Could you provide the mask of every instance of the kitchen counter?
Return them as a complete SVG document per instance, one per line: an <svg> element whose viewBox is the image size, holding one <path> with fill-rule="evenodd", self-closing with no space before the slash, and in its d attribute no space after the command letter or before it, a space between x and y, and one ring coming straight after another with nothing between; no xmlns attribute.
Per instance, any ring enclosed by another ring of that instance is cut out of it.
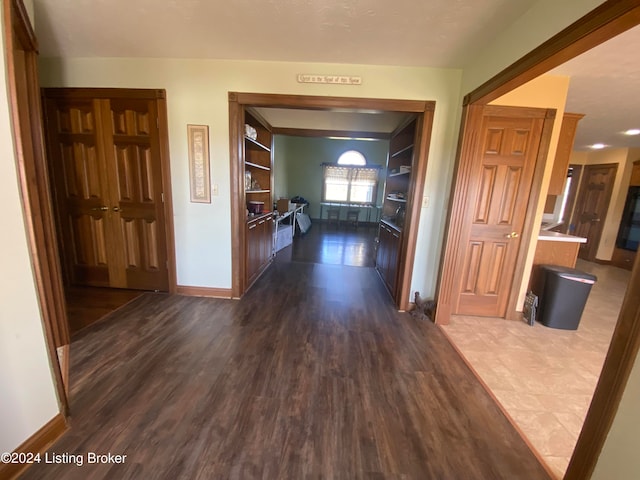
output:
<svg viewBox="0 0 640 480"><path fill-rule="evenodd" d="M538 266L544 264L564 266L574 268L579 252L580 244L588 242L586 238L545 230L541 230L538 237L538 241L533 261L533 266L529 284L529 290L533 285L537 285L539 274L539 270Z"/></svg>
<svg viewBox="0 0 640 480"><path fill-rule="evenodd" d="M561 242L586 243L588 239L581 237L575 236L547 230L541 230L538 236L538 240Z"/></svg>

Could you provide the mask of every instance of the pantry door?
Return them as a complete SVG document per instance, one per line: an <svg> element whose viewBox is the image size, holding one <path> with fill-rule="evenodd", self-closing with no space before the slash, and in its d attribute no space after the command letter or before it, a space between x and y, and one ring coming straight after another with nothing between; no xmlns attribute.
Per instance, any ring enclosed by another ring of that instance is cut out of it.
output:
<svg viewBox="0 0 640 480"><path fill-rule="evenodd" d="M110 98L88 98L89 93L83 89L45 89L45 104L51 174L53 179L62 258L68 284L165 291L169 289L168 261L161 148L159 133L158 102L155 98L131 98L121 95Z"/></svg>
<svg viewBox="0 0 640 480"><path fill-rule="evenodd" d="M487 106L483 108L482 117L479 129L464 212L462 218L462 236L458 245L458 265L453 314L505 317L514 277L516 261L520 250L532 183L541 145L544 122L548 115L547 110L541 109Z"/></svg>

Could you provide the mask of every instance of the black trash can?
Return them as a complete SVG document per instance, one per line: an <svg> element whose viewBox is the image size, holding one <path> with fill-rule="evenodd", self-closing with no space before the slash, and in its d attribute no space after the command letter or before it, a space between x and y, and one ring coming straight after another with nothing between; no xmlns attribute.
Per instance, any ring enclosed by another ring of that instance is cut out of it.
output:
<svg viewBox="0 0 640 480"><path fill-rule="evenodd" d="M539 297L539 308L538 321L548 327L569 330L577 330L588 296L593 285L597 280L596 276L573 268L551 265L540 265L540 281L537 288L540 292L535 292Z"/></svg>

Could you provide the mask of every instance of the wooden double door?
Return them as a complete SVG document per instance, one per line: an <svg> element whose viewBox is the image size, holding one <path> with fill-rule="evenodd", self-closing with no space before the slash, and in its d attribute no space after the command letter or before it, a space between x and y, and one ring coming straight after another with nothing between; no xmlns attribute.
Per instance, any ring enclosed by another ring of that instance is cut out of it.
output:
<svg viewBox="0 0 640 480"><path fill-rule="evenodd" d="M164 102L163 91L98 89L44 89L44 106L50 174L56 210L62 262L67 284L165 291L169 289L168 263L164 201L163 166L159 114L160 102Z"/></svg>

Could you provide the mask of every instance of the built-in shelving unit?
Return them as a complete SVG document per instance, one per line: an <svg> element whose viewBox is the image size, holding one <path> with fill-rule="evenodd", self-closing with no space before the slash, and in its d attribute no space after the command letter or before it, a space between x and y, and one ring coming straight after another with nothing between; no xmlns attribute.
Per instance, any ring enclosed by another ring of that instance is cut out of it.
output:
<svg viewBox="0 0 640 480"><path fill-rule="evenodd" d="M414 160L414 143L416 136L416 119L413 120L399 127L391 136L385 185L385 193L378 235L378 246L376 260L376 268L395 301L398 302L398 285L399 267L402 251L404 223L408 199L410 195Z"/></svg>
<svg viewBox="0 0 640 480"><path fill-rule="evenodd" d="M248 288L260 275L271 262L273 255L273 219L271 211L273 206L273 179L272 170L273 162L272 147L273 139L270 126L256 114L244 109L244 123L256 130L256 138L244 135L244 169L245 183L244 195L247 208L247 217L245 241L245 283ZM263 202L263 212L259 214L249 214L249 202Z"/></svg>

